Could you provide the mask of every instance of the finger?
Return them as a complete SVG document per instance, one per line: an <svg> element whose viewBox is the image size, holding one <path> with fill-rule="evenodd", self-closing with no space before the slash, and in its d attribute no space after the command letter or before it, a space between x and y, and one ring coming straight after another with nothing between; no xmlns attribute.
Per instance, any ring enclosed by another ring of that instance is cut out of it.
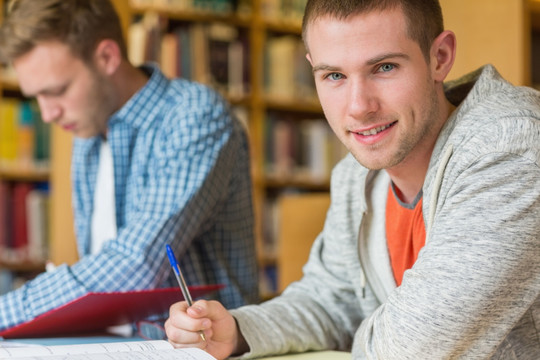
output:
<svg viewBox="0 0 540 360"><path fill-rule="evenodd" d="M193 331L200 329L200 320L197 319L197 312L192 311L188 314L189 305L184 301L173 304L170 308L169 313L169 317L168 321L171 325L175 327Z"/></svg>
<svg viewBox="0 0 540 360"><path fill-rule="evenodd" d="M179 301L181 302L177 302L170 306L169 312L171 316L174 314L186 312L186 311L189 306L187 302L185 301Z"/></svg>
<svg viewBox="0 0 540 360"><path fill-rule="evenodd" d="M199 300L195 302L191 306L187 308L187 313L191 316L195 318L208 317L210 309L209 308L210 302L206 300Z"/></svg>
<svg viewBox="0 0 540 360"><path fill-rule="evenodd" d="M212 320L212 322L221 320L229 315L228 311L224 307L220 302L213 300L200 300L196 302L191 306L187 309L187 313L192 317L201 319L206 318Z"/></svg>
<svg viewBox="0 0 540 360"><path fill-rule="evenodd" d="M205 346L200 336L200 333L196 331L192 331L180 328L173 325L171 321L167 320L164 325L165 330L168 340L177 347L197 347L204 348Z"/></svg>

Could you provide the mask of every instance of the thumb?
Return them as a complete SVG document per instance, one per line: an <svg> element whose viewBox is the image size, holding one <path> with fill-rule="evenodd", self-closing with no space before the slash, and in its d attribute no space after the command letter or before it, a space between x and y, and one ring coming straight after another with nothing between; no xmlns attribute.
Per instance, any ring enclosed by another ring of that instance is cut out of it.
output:
<svg viewBox="0 0 540 360"><path fill-rule="evenodd" d="M225 317L228 313L221 303L215 301L199 300L192 304L192 306L188 307L186 311L189 316L196 319L207 318L213 321L218 321Z"/></svg>

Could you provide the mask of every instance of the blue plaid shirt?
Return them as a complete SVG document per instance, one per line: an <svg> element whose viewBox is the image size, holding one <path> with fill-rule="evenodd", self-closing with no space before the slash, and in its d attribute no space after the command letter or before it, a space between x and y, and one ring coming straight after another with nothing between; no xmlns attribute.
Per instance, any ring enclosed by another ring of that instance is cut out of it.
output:
<svg viewBox="0 0 540 360"><path fill-rule="evenodd" d="M165 244L169 242L175 252L187 283L193 285L221 283L227 286L215 295L225 306L232 308L258 300L248 143L242 125L231 117L228 107L216 93L201 85L181 79L170 81L155 67L148 66L143 68L151 76L146 85L109 119L107 138L112 150L114 165L117 237L106 242L98 254L90 255L92 212L101 138L75 139L72 158L73 200L77 241L80 260L72 266L62 265L52 272L42 274L19 289L0 297L0 328L10 327L64 304L89 292L118 291L177 286L166 255Z"/></svg>

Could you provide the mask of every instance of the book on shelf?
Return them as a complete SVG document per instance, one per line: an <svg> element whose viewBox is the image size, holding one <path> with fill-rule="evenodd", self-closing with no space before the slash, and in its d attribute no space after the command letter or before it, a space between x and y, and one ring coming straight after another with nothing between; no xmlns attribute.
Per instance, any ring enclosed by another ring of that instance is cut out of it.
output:
<svg viewBox="0 0 540 360"><path fill-rule="evenodd" d="M208 63L209 83L215 88L223 93L227 93L232 96L241 96L244 92L243 88L244 62L244 46L239 39L239 32L237 28L223 23L213 23L208 26L207 40L206 40L208 51Z"/></svg>
<svg viewBox="0 0 540 360"><path fill-rule="evenodd" d="M38 107L34 101L23 101L11 98L3 98L0 102L0 165L16 165L21 168L31 168L35 165L47 165L50 155L50 125L44 123L41 119Z"/></svg>
<svg viewBox="0 0 540 360"><path fill-rule="evenodd" d="M332 168L348 153L324 119L310 119L300 120L289 118L284 114L272 114L267 115L265 133L265 166L267 174L278 179L296 179L309 182L320 183L328 181Z"/></svg>
<svg viewBox="0 0 540 360"><path fill-rule="evenodd" d="M174 349L170 343L164 340L153 340L151 341L133 341L102 343L79 344L67 345L32 345L28 346L12 345L9 342L5 343L0 343L0 358L5 359L12 359L29 360L38 359L61 360L69 359L72 360L92 360L105 359L130 360L139 359L184 360L215 360L215 358L203 350L196 348Z"/></svg>
<svg viewBox="0 0 540 360"><path fill-rule="evenodd" d="M37 103L33 101L23 103L23 116L32 118L32 122L34 129L34 154L33 158L35 163L47 165L49 163L50 153L51 125L46 123L42 120L40 112Z"/></svg>
<svg viewBox="0 0 540 360"><path fill-rule="evenodd" d="M9 205L10 191L8 183L0 180L0 229L2 229L0 232L0 248L4 248L6 247L10 237L11 236L9 232L10 228L8 225L9 224L8 217L11 213L9 210Z"/></svg>
<svg viewBox="0 0 540 360"><path fill-rule="evenodd" d="M27 194L25 206L26 204L28 255L29 262L39 263L43 263L48 259L49 241L49 209L49 195L48 186L35 187Z"/></svg>
<svg viewBox="0 0 540 360"><path fill-rule="evenodd" d="M191 73L191 79L195 81L207 84L209 83L210 78L208 70L209 53L208 44L208 27L202 23L197 22L190 25L189 29L190 41L190 47L189 51L190 55Z"/></svg>
<svg viewBox="0 0 540 360"><path fill-rule="evenodd" d="M143 21L137 21L132 23L129 27L127 36L128 48L128 59L134 66L138 66L142 65L145 61L145 49L147 40L146 35L147 32L144 25Z"/></svg>
<svg viewBox="0 0 540 360"><path fill-rule="evenodd" d="M161 43L160 66L163 73L169 78L174 78L178 76L178 65L177 65L179 61L178 57L179 53L179 39L175 34L171 33L167 33L162 36Z"/></svg>
<svg viewBox="0 0 540 360"><path fill-rule="evenodd" d="M26 205L26 199L33 187L33 184L25 182L16 182L13 187L13 191L11 199L11 204L10 208L13 214L12 223L12 237L11 248L17 252L25 252L28 248L28 229Z"/></svg>
<svg viewBox="0 0 540 360"><path fill-rule="evenodd" d="M236 98L243 96L249 89L248 37L246 32L224 23L180 22L171 22L170 29L163 26L155 13L148 12L144 14L141 20L130 25L128 38L129 58L134 65L140 65L145 62L153 61L158 62L165 75L170 78L180 77L209 85L226 95Z"/></svg>
<svg viewBox="0 0 540 360"><path fill-rule="evenodd" d="M48 215L47 199L46 184L38 184L23 182L4 181L0 180L0 291L0 295L16 289L35 276L41 271L41 265L46 261L48 245L48 235L46 219ZM35 201L34 196L39 196L40 200Z"/></svg>
<svg viewBox="0 0 540 360"><path fill-rule="evenodd" d="M0 161L14 161L17 156L17 133L18 113L18 101L14 99L2 98L0 102Z"/></svg>
<svg viewBox="0 0 540 360"><path fill-rule="evenodd" d="M168 9L175 11L184 10L198 12L222 13L227 14L234 12L239 9L241 5L245 6L245 1L231 0L131 0L131 4L135 6L153 6Z"/></svg>
<svg viewBox="0 0 540 360"><path fill-rule="evenodd" d="M298 99L312 99L316 97L315 86L311 69L311 66L305 57L306 51L303 43L299 37L294 35L271 36L266 43L265 48L265 80L266 92L271 99L283 100Z"/></svg>
<svg viewBox="0 0 540 360"><path fill-rule="evenodd" d="M47 260L48 234L48 184L18 181L0 181L0 229L0 263L13 265L22 264L42 264ZM10 288L17 288L14 284Z"/></svg>
<svg viewBox="0 0 540 360"><path fill-rule="evenodd" d="M261 12L264 18L270 21L274 21L285 22L289 24L298 25L301 23L305 7L307 0L261 0Z"/></svg>

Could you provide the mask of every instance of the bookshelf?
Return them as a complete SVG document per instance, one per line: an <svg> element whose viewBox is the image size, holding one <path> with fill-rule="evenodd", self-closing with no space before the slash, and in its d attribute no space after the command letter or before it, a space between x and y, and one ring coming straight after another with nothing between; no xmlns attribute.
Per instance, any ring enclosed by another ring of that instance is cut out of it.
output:
<svg viewBox="0 0 540 360"><path fill-rule="evenodd" d="M49 165L49 129L41 120L35 104L24 99L13 87L1 89L2 97L0 101L0 240L0 294L12 290L44 269L47 256L47 248L48 238L47 234L49 189L48 184L50 174Z"/></svg>
<svg viewBox="0 0 540 360"><path fill-rule="evenodd" d="M35 233L39 225L45 225L47 192L43 190L43 184L47 184L49 178L47 129L39 122L38 115L30 103L24 102L15 80L5 77L3 71L0 75L0 265L0 294L12 290L44 270L46 237ZM4 5L3 1L0 5L0 21L4 13ZM40 141L38 154L37 150L38 145L36 141Z"/></svg>
<svg viewBox="0 0 540 360"><path fill-rule="evenodd" d="M208 6L226 6L227 1L113 0L120 14L126 34L133 22L149 14L161 20L159 34L163 34L177 26L221 24L236 29L245 46L243 90L232 94L224 91L225 96L243 118L248 129L252 154L253 191L257 223L256 228L259 262L262 269L276 267L276 249L272 247L277 225L267 217L275 212L281 195L302 192L328 192L329 186L328 177L320 176L314 178L304 171L299 171L293 166L287 171L273 172L269 166L269 119L286 119L293 128L299 128L303 124L324 122L322 110L316 98L312 95L297 97L297 92L287 96L271 95L268 91L268 44L280 37L299 40L301 32L300 20L304 1L238 0L239 11L211 11ZM540 84L540 61L540 0L474 0L441 0L446 27L455 31L458 37L458 51L457 60L449 79L455 78L491 61L507 79L518 85ZM51 168L44 172L13 170L0 170L0 178L37 181L48 180L51 185L50 216L50 259L57 264L64 263L73 264L77 259L72 213L69 176L71 136L54 127L51 130ZM17 89L16 82L2 80L0 85L2 96L15 93ZM279 265L274 271L280 273ZM196 6L186 6L191 2Z"/></svg>

